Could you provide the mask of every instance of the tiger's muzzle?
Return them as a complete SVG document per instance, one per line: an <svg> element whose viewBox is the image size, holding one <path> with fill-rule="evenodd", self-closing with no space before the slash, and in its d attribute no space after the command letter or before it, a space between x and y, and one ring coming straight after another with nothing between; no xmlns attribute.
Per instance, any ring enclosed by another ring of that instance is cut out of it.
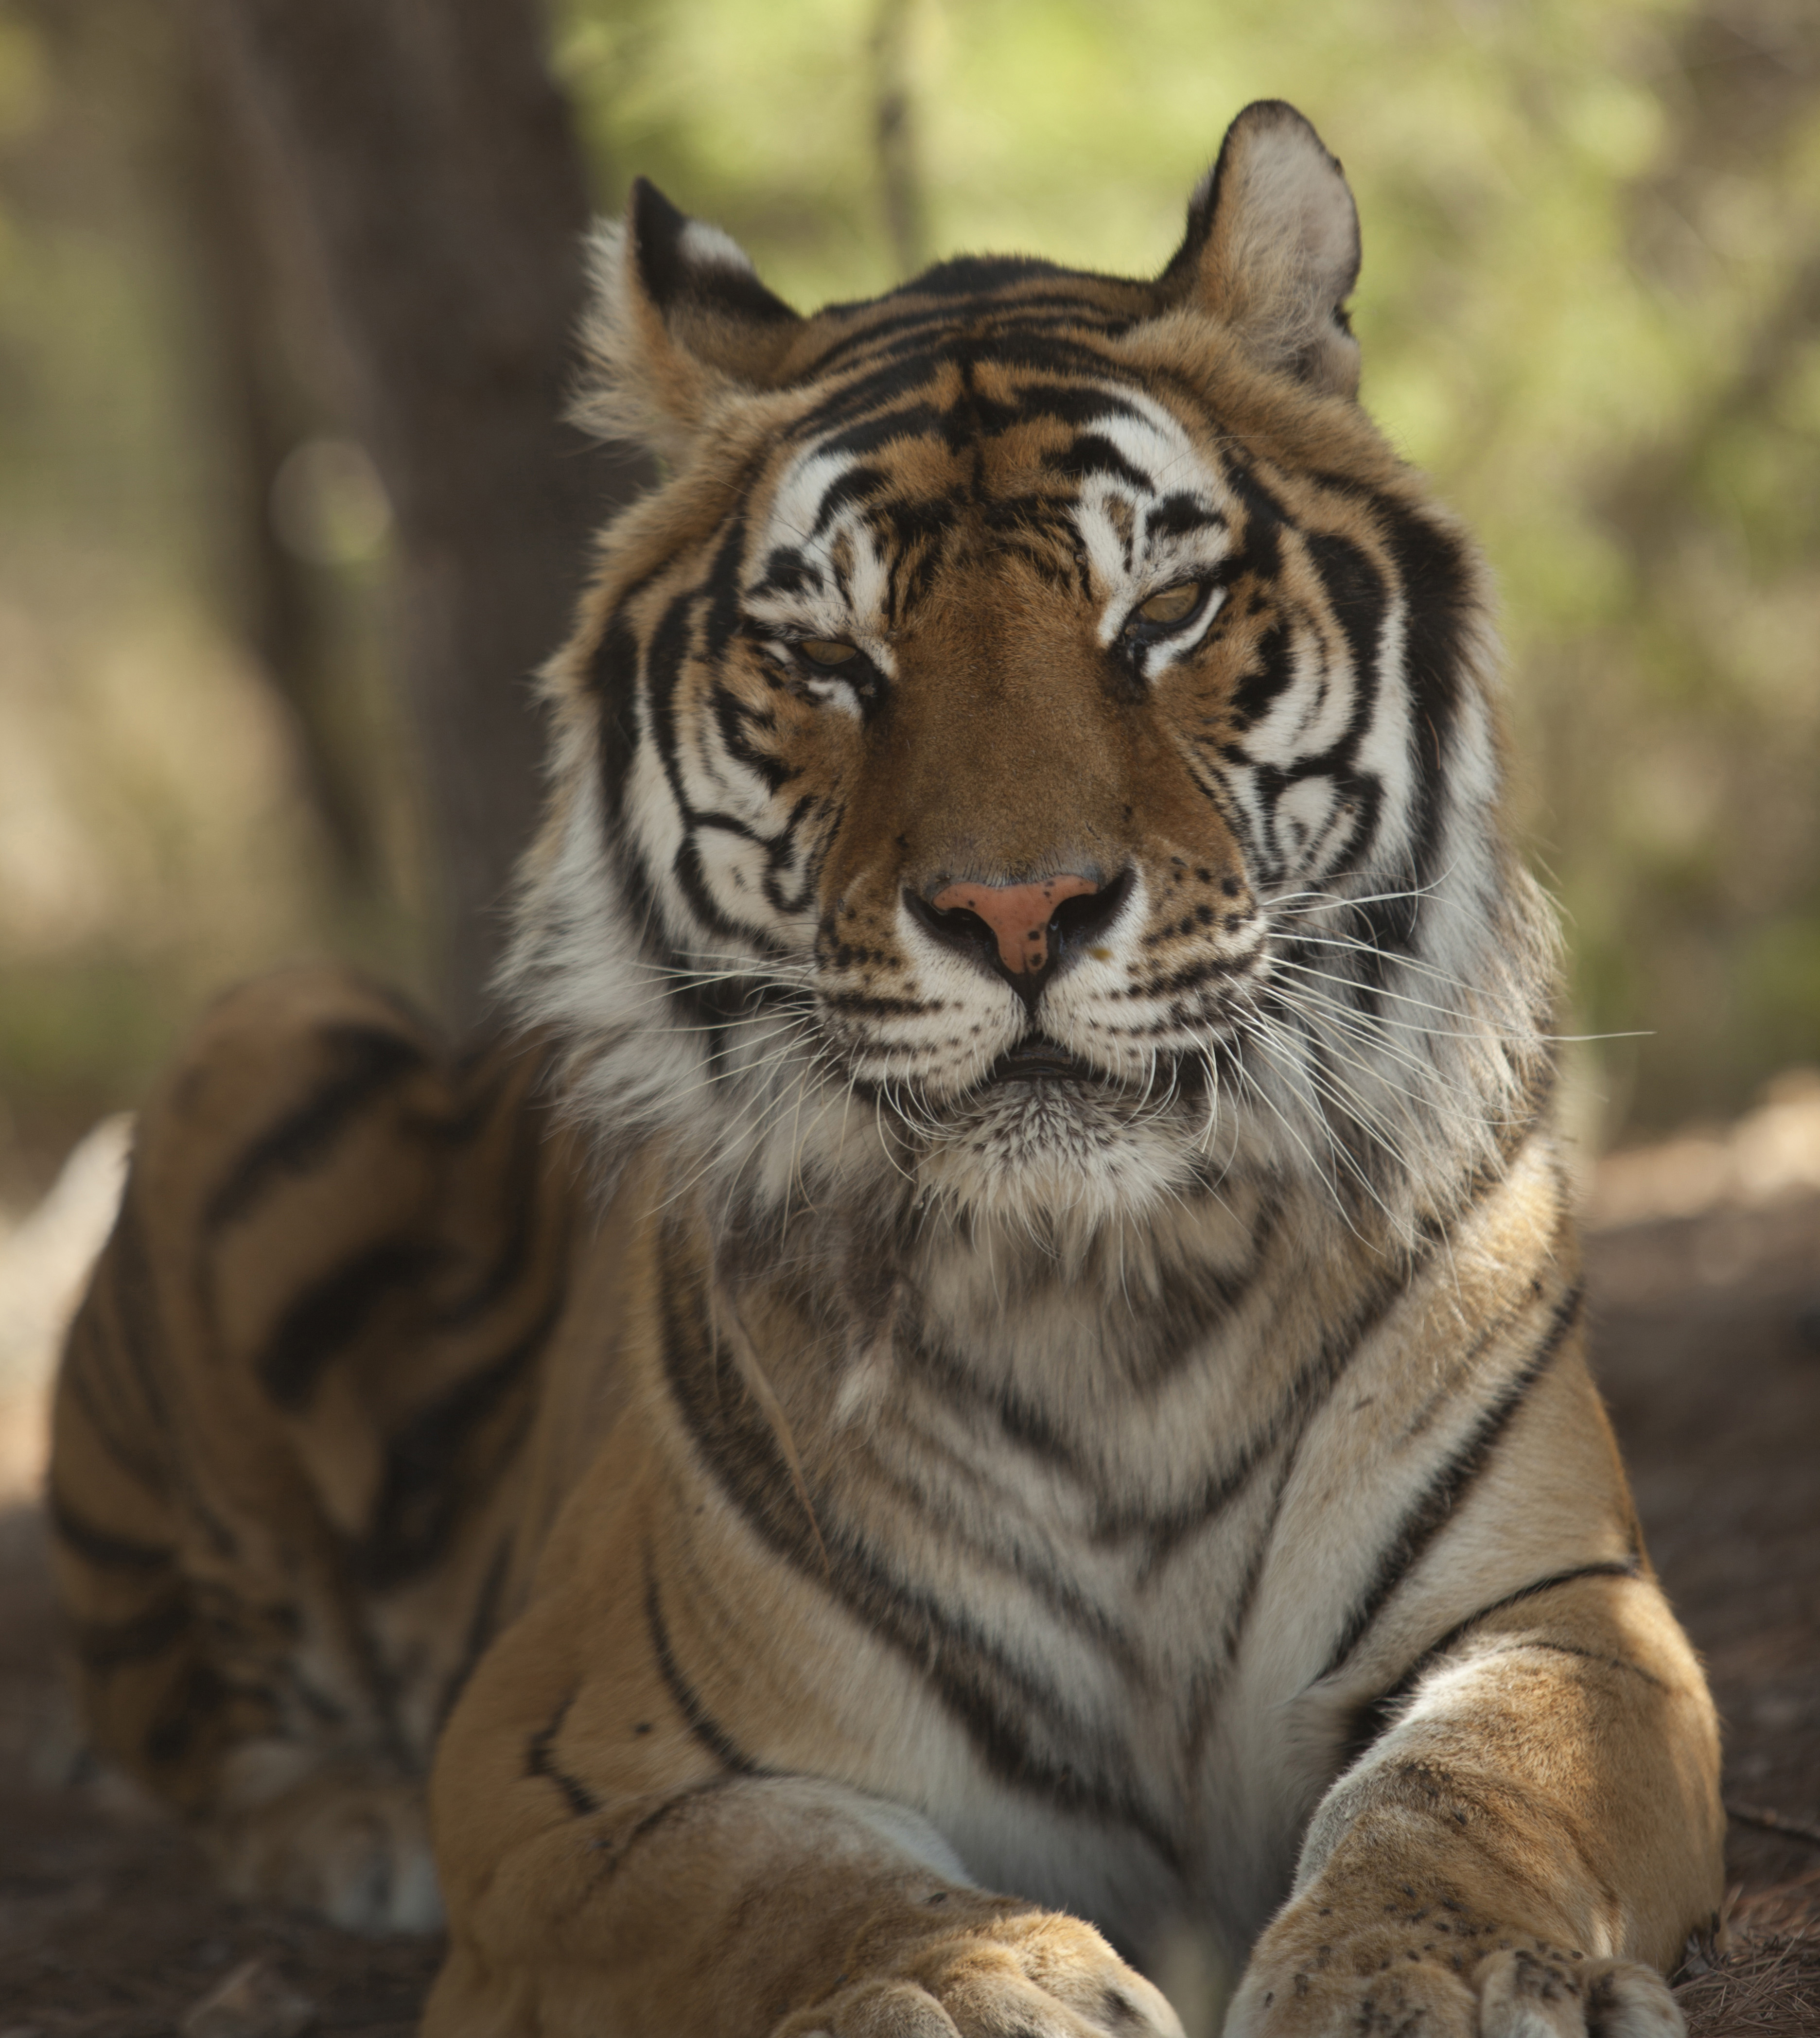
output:
<svg viewBox="0 0 1820 2038"><path fill-rule="evenodd" d="M928 897L907 887L903 896L910 916L936 940L1012 985L1035 1020L1042 992L1081 954L1106 940L1132 892L1135 877L1129 866L1106 885L1086 873L1061 873L1012 884L948 881Z"/></svg>

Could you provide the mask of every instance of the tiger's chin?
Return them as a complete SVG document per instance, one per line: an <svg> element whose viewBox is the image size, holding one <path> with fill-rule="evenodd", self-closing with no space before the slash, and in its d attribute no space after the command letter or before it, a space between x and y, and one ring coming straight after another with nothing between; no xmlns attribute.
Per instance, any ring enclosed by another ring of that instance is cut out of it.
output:
<svg viewBox="0 0 1820 2038"><path fill-rule="evenodd" d="M1003 1224L1058 1247L1114 1223L1139 1224L1168 1201L1180 1198L1197 1180L1198 1155L1194 1128L1180 1112L1106 1084L1068 1080L994 1083L952 1109L940 1128L927 1133L917 1173L925 1208L965 1222Z"/></svg>

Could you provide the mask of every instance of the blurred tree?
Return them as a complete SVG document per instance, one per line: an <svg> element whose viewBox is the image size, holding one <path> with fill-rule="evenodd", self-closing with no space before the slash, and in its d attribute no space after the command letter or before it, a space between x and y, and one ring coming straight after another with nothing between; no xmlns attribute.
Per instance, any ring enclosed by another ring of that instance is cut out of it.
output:
<svg viewBox="0 0 1820 2038"><path fill-rule="evenodd" d="M565 635L592 533L637 480L630 469L592 451L561 421L590 203L565 102L546 71L537 0L194 0L198 32L218 50L246 129L260 139L291 191L349 364L350 419L381 476L395 517L401 679L424 784L449 1007L463 1021L481 1009L513 867L532 826L542 737L528 681Z"/></svg>
<svg viewBox="0 0 1820 2038"><path fill-rule="evenodd" d="M288 709L306 794L321 824L340 889L358 900L385 889L374 803L340 709L333 593L323 569L286 541L272 509L281 475L299 448L332 428L336 407L330 391L347 379L308 282L294 275L299 233L292 196L245 127L244 110L222 70L218 45L193 9L184 16L162 155L194 267L202 378L208 387L219 444L212 563L218 598Z"/></svg>
<svg viewBox="0 0 1820 2038"><path fill-rule="evenodd" d="M1606 1051L1623 1111L1647 1123L1735 1108L1740 1073L1820 1057L1820 9L1807 0L1699 0L1678 24L1654 70L1663 127L1652 161L1614 195L1626 270L1671 341L1672 383L1648 423L1587 448L1577 464L1589 521L1613 550L1607 600L1554 648L1548 683L1553 726L1535 732L1550 767L1553 827L1588 1009L1602 1024L1647 1027L1653 1038Z"/></svg>
<svg viewBox="0 0 1820 2038"><path fill-rule="evenodd" d="M873 74L874 139L884 227L899 275L906 276L917 272L928 262L924 196L919 171L906 48L914 0L877 0L869 47Z"/></svg>

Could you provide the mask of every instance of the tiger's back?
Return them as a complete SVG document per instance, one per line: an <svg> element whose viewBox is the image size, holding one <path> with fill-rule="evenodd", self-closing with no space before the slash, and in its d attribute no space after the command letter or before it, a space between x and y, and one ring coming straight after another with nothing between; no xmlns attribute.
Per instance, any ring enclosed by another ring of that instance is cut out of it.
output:
<svg viewBox="0 0 1820 2038"><path fill-rule="evenodd" d="M612 1246L585 1208L583 1157L538 1100L548 1057L524 1043L457 1061L419 1016L377 987L338 972L295 971L224 998L142 1112L123 1206L71 1331L58 1386L48 1507L74 1670L89 1730L102 1752L215 1841L232 1886L283 1896L360 1926L431 1922L438 1913L420 1801L434 1737L480 1650L524 1597L547 1517L610 1413ZM318 1840L319 1871L295 1833L324 1820L348 1830Z"/></svg>

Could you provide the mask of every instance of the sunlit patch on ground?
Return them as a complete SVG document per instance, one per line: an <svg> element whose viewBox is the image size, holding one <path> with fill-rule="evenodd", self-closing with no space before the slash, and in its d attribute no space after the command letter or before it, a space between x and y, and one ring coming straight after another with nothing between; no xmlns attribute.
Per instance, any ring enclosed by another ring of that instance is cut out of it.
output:
<svg viewBox="0 0 1820 2038"><path fill-rule="evenodd" d="M36 1498L41 1483L47 1442L48 1393L58 1347L118 1204L129 1151L132 1120L121 1113L99 1123L70 1153L50 1192L32 1211L13 1225L0 1211L0 1507Z"/></svg>

